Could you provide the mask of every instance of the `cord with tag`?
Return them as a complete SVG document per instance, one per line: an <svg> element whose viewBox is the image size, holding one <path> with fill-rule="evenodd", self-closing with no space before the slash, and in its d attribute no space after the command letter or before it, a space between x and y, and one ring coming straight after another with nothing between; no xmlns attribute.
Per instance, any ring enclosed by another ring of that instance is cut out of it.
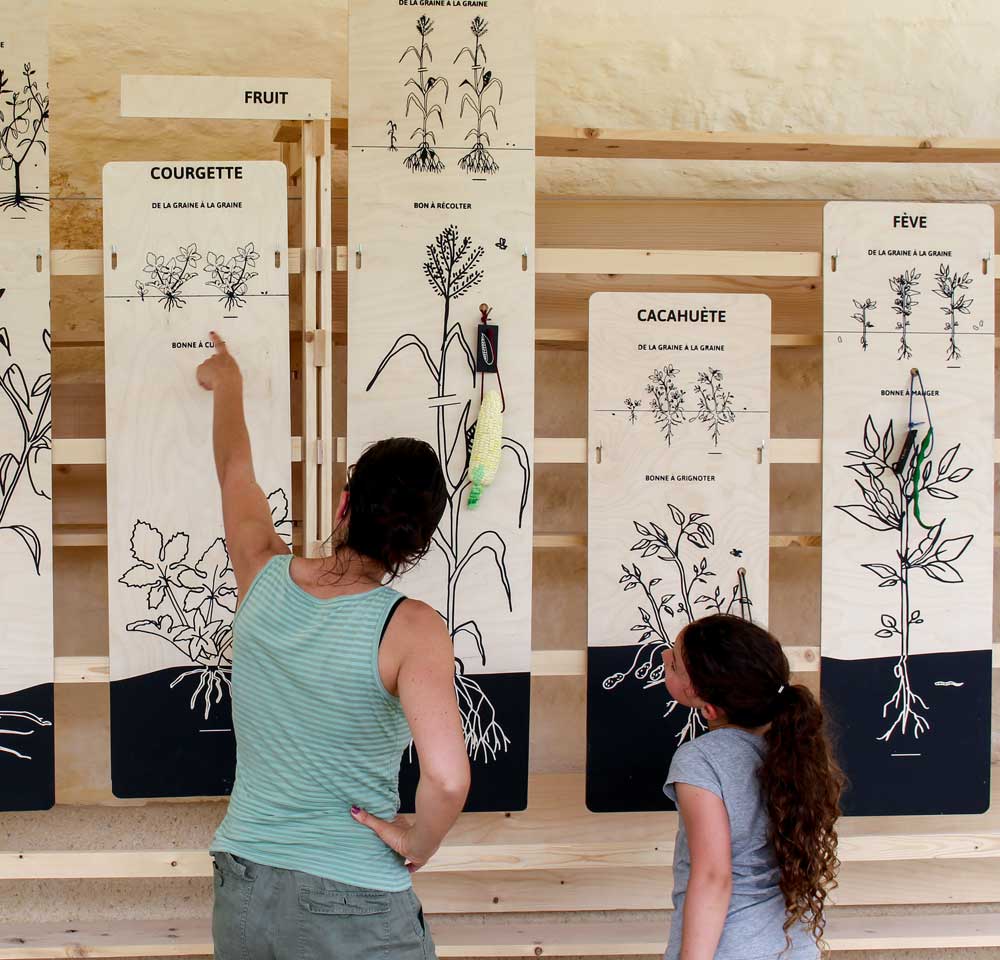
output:
<svg viewBox="0 0 1000 960"><path fill-rule="evenodd" d="M481 315L480 323L477 329L476 371L480 378L481 396L481 406L477 417L469 464L469 476L471 484L467 505L472 510L478 505L484 489L492 483L498 471L502 454L503 434L503 416L506 406L499 366L499 326L489 322L490 306L483 302L479 307ZM484 390L486 375L496 375L499 389Z"/></svg>

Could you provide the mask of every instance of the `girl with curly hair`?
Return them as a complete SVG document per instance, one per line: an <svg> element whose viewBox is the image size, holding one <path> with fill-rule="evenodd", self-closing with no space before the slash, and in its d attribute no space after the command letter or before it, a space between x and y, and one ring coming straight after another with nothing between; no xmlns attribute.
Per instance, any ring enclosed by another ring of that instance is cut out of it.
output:
<svg viewBox="0 0 1000 960"><path fill-rule="evenodd" d="M836 824L844 779L833 756L820 706L808 688L791 683L789 663L779 642L763 628L735 616L715 615L690 623L664 653L667 689L680 704L700 710L710 732L681 746L674 755L664 792L678 805L681 821L674 856L674 922L664 960L816 960L824 948L825 906L838 869Z"/></svg>

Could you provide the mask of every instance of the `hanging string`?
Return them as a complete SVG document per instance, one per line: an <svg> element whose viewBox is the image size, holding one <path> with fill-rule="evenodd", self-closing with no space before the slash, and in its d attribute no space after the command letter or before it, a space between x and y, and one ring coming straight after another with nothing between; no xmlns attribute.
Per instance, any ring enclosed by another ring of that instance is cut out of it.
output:
<svg viewBox="0 0 1000 960"><path fill-rule="evenodd" d="M501 412L506 412L506 404L505 397L499 365L499 356L498 350L495 359L496 375L502 403ZM492 308L485 304L480 304L481 318L481 326L485 327L488 323L490 313ZM485 379L486 373L480 374L480 400L482 404L485 391Z"/></svg>

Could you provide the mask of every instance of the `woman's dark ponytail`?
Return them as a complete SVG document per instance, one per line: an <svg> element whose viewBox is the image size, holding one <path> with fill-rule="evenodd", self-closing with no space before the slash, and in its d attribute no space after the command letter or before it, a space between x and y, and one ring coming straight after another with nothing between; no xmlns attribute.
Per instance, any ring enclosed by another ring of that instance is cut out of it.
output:
<svg viewBox="0 0 1000 960"><path fill-rule="evenodd" d="M764 737L767 749L759 774L763 799L769 815L772 842L780 871L780 886L786 905L785 934L796 924L805 924L821 947L826 923L825 908L828 894L836 885L838 866L836 825L844 782L828 738L823 711L809 688L791 683L789 664L779 641L759 626L736 617L717 614L692 623L683 630L682 656L694 689L702 700L723 711L730 724L751 729L768 726Z"/></svg>

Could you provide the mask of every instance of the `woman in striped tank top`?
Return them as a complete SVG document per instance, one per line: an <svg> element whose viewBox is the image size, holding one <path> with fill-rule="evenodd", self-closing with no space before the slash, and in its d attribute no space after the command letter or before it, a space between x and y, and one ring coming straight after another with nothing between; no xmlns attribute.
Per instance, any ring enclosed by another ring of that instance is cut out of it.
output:
<svg viewBox="0 0 1000 960"><path fill-rule="evenodd" d="M294 560L274 530L267 501L255 478L243 407L241 370L215 333L216 353L198 368L198 383L214 394L213 441L228 549L241 600L234 622L233 716L237 742L237 773L229 808L211 847L216 867L213 930L216 960L308 960L312 958L422 960L436 956L410 876L433 856L464 805L469 785L469 768L456 696L451 642L441 616L429 606L402 596L387 585L426 554L446 503L445 483L437 456L428 444L412 439L389 439L369 447L351 472L338 509L338 541L331 558ZM413 823L397 818L399 761L411 738L421 758Z"/></svg>

